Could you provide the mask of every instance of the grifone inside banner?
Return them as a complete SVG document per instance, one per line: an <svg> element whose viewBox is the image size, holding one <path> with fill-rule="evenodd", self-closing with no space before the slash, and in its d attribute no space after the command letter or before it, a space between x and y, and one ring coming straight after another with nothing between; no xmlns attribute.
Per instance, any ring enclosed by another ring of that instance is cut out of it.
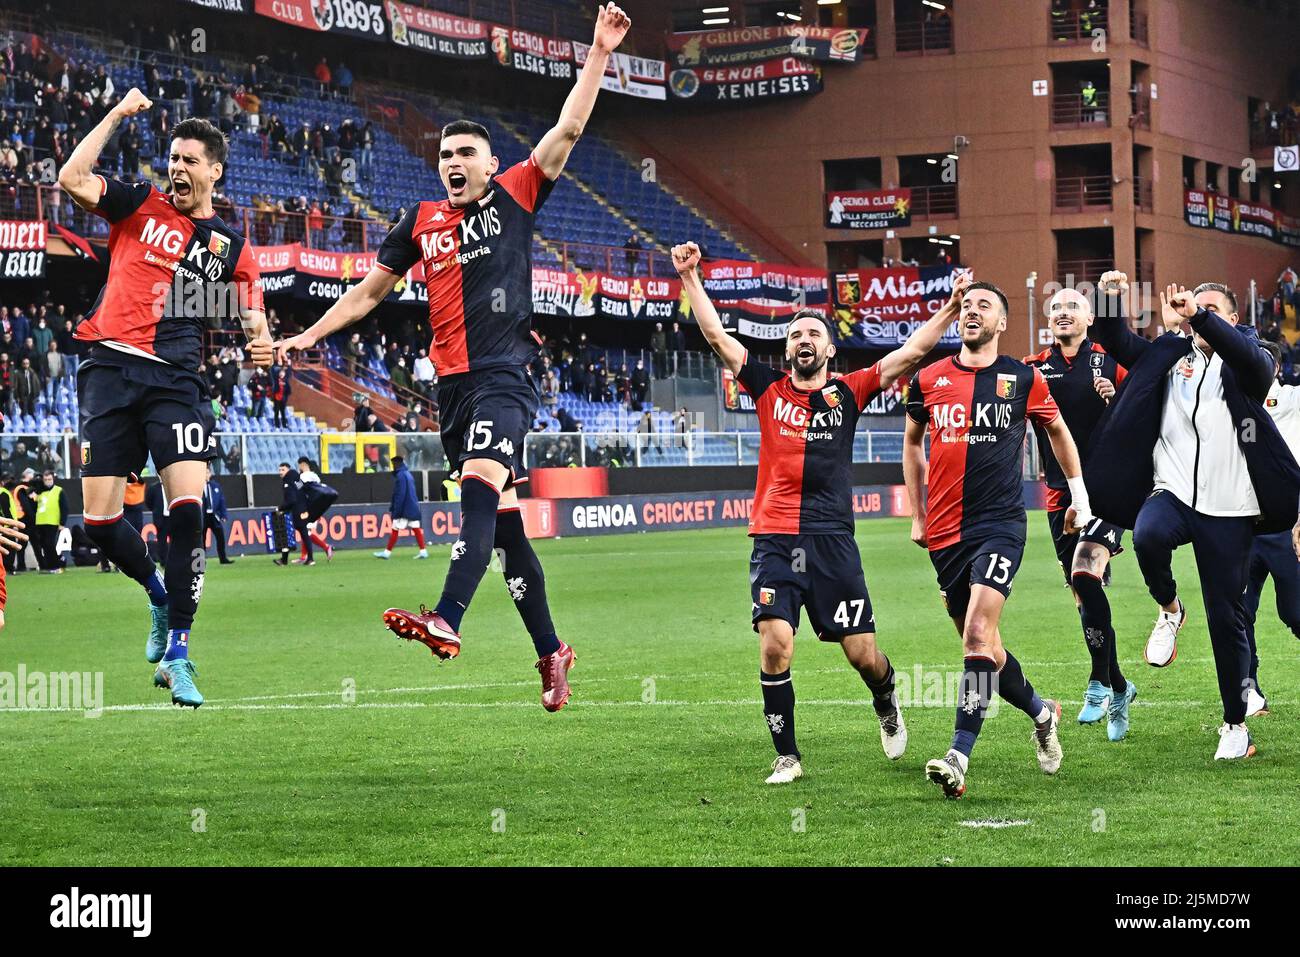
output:
<svg viewBox="0 0 1300 957"><path fill-rule="evenodd" d="M866 48L869 29L847 29L792 25L780 27L746 28L671 35L667 39L675 67L713 66L760 61L789 55L822 62L857 62Z"/></svg>

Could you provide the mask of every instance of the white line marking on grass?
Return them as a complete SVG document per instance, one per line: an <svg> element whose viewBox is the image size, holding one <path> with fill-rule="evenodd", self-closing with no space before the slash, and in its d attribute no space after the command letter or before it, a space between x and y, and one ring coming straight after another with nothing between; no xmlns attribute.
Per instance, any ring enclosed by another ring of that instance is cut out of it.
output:
<svg viewBox="0 0 1300 957"><path fill-rule="evenodd" d="M982 819L978 820L965 820L957 822L962 826L970 828L983 828L998 829L1032 825L1032 820L1026 819L1009 820L1005 819Z"/></svg>

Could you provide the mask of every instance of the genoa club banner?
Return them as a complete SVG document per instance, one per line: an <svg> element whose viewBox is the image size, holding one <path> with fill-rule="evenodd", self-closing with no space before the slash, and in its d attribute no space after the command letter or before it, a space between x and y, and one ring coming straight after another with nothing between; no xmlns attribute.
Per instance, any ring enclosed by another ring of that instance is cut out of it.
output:
<svg viewBox="0 0 1300 957"><path fill-rule="evenodd" d="M836 331L842 345L854 348L894 348L902 343L941 308L951 295L953 276L960 271L956 266L941 266L870 269L834 275L832 286ZM961 343L955 322L942 336L940 347L956 347Z"/></svg>
<svg viewBox="0 0 1300 957"><path fill-rule="evenodd" d="M677 315L681 298L680 281L639 277L618 277L602 273L577 271L572 273L557 269L533 267L532 282L534 312L540 315L664 321L671 321Z"/></svg>
<svg viewBox="0 0 1300 957"><path fill-rule="evenodd" d="M814 94L822 90L822 70L796 57L786 57L751 64L721 67L681 68L673 70L669 78L669 86L675 98L702 104L725 102L756 101Z"/></svg>
<svg viewBox="0 0 1300 957"><path fill-rule="evenodd" d="M16 280L21 279L43 278L45 274L46 240L46 223L42 221L1 220L0 225L0 279Z"/></svg>
<svg viewBox="0 0 1300 957"><path fill-rule="evenodd" d="M571 41L542 35L503 26L491 26L491 49L496 60L501 66L541 76L568 80L573 78L573 50Z"/></svg>
<svg viewBox="0 0 1300 957"><path fill-rule="evenodd" d="M652 60L615 52L610 57L602 78L602 89L613 92L642 98L666 100L666 83L664 61ZM581 68L585 65L590 46L573 40L572 44L576 66Z"/></svg>
<svg viewBox="0 0 1300 957"><path fill-rule="evenodd" d="M1184 219L1189 225L1199 228L1212 228L1220 231L1262 237L1290 247L1300 246L1300 221L1264 204L1244 202L1210 191L1186 189L1184 193Z"/></svg>
<svg viewBox="0 0 1300 957"><path fill-rule="evenodd" d="M219 12L236 13L244 14L248 13L253 0L184 0L184 2Z"/></svg>
<svg viewBox="0 0 1300 957"><path fill-rule="evenodd" d="M887 190L834 191L826 193L826 227L840 229L867 229L905 227L911 224L911 190L905 187Z"/></svg>
<svg viewBox="0 0 1300 957"><path fill-rule="evenodd" d="M702 282L717 310L724 327L751 338L768 340L783 339L790 319L801 308L827 309L828 287L826 273L818 269L729 260L720 260L702 264Z"/></svg>
<svg viewBox="0 0 1300 957"><path fill-rule="evenodd" d="M870 31L863 29L847 29L795 26L782 27L748 28L689 34L673 34L668 37L668 48L673 51L673 66L678 67L709 66L753 62L790 55L821 62L858 62Z"/></svg>
<svg viewBox="0 0 1300 957"><path fill-rule="evenodd" d="M405 3L389 1L386 6L391 27L391 39L395 44L441 56L462 59L479 59L488 57L490 39L489 26L485 23Z"/></svg>
<svg viewBox="0 0 1300 957"><path fill-rule="evenodd" d="M297 27L318 32L331 33L379 41L386 40L387 28L382 3L377 0L255 0L255 13Z"/></svg>

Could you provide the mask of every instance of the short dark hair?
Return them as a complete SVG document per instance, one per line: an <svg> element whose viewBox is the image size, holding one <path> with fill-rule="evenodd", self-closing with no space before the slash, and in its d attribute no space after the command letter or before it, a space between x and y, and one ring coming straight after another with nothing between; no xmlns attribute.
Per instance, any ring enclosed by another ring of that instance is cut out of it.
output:
<svg viewBox="0 0 1300 957"><path fill-rule="evenodd" d="M1281 349L1278 343L1266 340L1262 340L1258 343L1262 349L1269 353L1276 365L1280 368L1281 362Z"/></svg>
<svg viewBox="0 0 1300 957"><path fill-rule="evenodd" d="M404 457L400 455L396 455L391 458L391 464L395 467L399 466L404 465Z"/></svg>
<svg viewBox="0 0 1300 957"><path fill-rule="evenodd" d="M297 464L306 464L310 467L312 464L312 460L306 456L300 456L297 460Z"/></svg>
<svg viewBox="0 0 1300 957"><path fill-rule="evenodd" d="M459 119L446 124L442 129L440 135L440 141L449 136L466 134L481 138L487 142L490 150L491 140L489 132L482 124L468 119Z"/></svg>
<svg viewBox="0 0 1300 957"><path fill-rule="evenodd" d="M1224 296L1229 302L1232 312L1237 313L1238 307L1236 296L1228 286L1224 284L1215 282L1205 282L1200 284L1193 289L1193 296L1201 294L1199 293L1210 291L1217 292Z"/></svg>
<svg viewBox="0 0 1300 957"><path fill-rule="evenodd" d="M967 292L979 289L990 291L996 295L1000 302L1004 315L1009 317L1009 302L1007 297L1003 291L993 283L986 281L977 281L971 283L967 288Z"/></svg>
<svg viewBox="0 0 1300 957"><path fill-rule="evenodd" d="M224 133L209 121L201 118L190 117L172 127L171 139L193 139L201 141L204 145L206 156L210 162L224 164L227 160L229 148L228 141Z"/></svg>
<svg viewBox="0 0 1300 957"><path fill-rule="evenodd" d="M282 461L277 467L281 468L289 469L293 467L287 462Z"/></svg>
<svg viewBox="0 0 1300 957"><path fill-rule="evenodd" d="M787 324L786 338L788 338L790 326L802 318L815 318L822 322L826 329L828 337L833 343L834 339L834 331L829 319L824 313L816 309L810 308L801 308L792 316Z"/></svg>

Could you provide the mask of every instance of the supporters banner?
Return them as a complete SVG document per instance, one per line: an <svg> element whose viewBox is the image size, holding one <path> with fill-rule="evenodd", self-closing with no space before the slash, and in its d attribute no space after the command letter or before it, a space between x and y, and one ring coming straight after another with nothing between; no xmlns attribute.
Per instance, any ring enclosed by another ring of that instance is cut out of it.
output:
<svg viewBox="0 0 1300 957"><path fill-rule="evenodd" d="M46 243L46 222L39 221L0 220L0 279L16 280L41 278L45 277Z"/></svg>
<svg viewBox="0 0 1300 957"><path fill-rule="evenodd" d="M940 266L873 269L835 274L833 285L835 326L840 344L854 348L894 348L902 343L939 310L951 295L953 276L961 270L952 266ZM942 336L940 347L957 348L961 343L955 321Z"/></svg>
<svg viewBox="0 0 1300 957"><path fill-rule="evenodd" d="M249 12L251 5L251 0L182 0L184 2L218 12L236 13L245 14Z"/></svg>
<svg viewBox="0 0 1300 957"><path fill-rule="evenodd" d="M813 308L826 311L828 306L828 286L826 273L818 269L730 260L718 260L703 264L701 268L703 284L714 304L725 327L747 337L766 340L783 339L790 319L801 308Z"/></svg>
<svg viewBox="0 0 1300 957"><path fill-rule="evenodd" d="M1232 202L1228 197L1217 194L1208 194L1212 215L1212 228L1229 233L1233 231L1233 217Z"/></svg>
<svg viewBox="0 0 1300 957"><path fill-rule="evenodd" d="M1190 225L1200 228L1211 228L1211 216L1208 198L1205 192L1200 190L1185 190L1185 200L1184 207L1185 221Z"/></svg>
<svg viewBox="0 0 1300 957"><path fill-rule="evenodd" d="M682 294L679 280L655 279L643 277L619 277L597 272L586 273L534 267L532 274L534 312L543 315L662 321L672 321L677 315Z"/></svg>
<svg viewBox="0 0 1300 957"><path fill-rule="evenodd" d="M504 67L546 77L569 80L573 79L573 45L569 40L541 35L505 26L492 25L491 30L491 50L498 64Z"/></svg>
<svg viewBox="0 0 1300 957"><path fill-rule="evenodd" d="M724 407L727 411L752 413L756 411L755 403L751 395L745 390L731 370L721 365L719 367L722 396Z"/></svg>
<svg viewBox="0 0 1300 957"><path fill-rule="evenodd" d="M255 13L296 27L317 32L337 34L378 41L385 40L388 32L381 0L255 0Z"/></svg>
<svg viewBox="0 0 1300 957"><path fill-rule="evenodd" d="M386 6L391 29L391 39L395 44L445 57L463 59L480 59L489 56L489 26L482 22L405 3L388 1Z"/></svg>
<svg viewBox="0 0 1300 957"><path fill-rule="evenodd" d="M613 92L643 98L661 100L666 99L665 66L663 60L652 60L617 52L611 55L602 78L602 89ZM585 65L590 46L573 40L572 44L576 66L580 68Z"/></svg>
<svg viewBox="0 0 1300 957"><path fill-rule="evenodd" d="M1300 247L1300 219L1277 213L1277 241L1284 245L1291 247Z"/></svg>
<svg viewBox="0 0 1300 957"><path fill-rule="evenodd" d="M785 57L752 64L720 67L682 68L673 70L669 78L669 86L675 98L701 104L745 102L814 94L822 90L821 69L795 57Z"/></svg>
<svg viewBox="0 0 1300 957"><path fill-rule="evenodd" d="M911 224L911 192L909 187L886 190L833 191L825 194L827 227L839 229L865 229L905 227Z"/></svg>
<svg viewBox="0 0 1300 957"><path fill-rule="evenodd" d="M1272 240L1277 239L1276 212L1271 207L1241 202L1234 199L1231 203L1233 231L1239 233L1259 236Z"/></svg>
<svg viewBox="0 0 1300 957"><path fill-rule="evenodd" d="M267 247L253 247L253 256L259 272L259 282L265 294L293 293L299 251L301 247L296 244Z"/></svg>
<svg viewBox="0 0 1300 957"><path fill-rule="evenodd" d="M711 66L753 62L789 55L824 62L858 62L870 32L866 29L843 29L793 25L784 27L747 28L688 34L670 34L667 47L673 52L673 67Z"/></svg>

